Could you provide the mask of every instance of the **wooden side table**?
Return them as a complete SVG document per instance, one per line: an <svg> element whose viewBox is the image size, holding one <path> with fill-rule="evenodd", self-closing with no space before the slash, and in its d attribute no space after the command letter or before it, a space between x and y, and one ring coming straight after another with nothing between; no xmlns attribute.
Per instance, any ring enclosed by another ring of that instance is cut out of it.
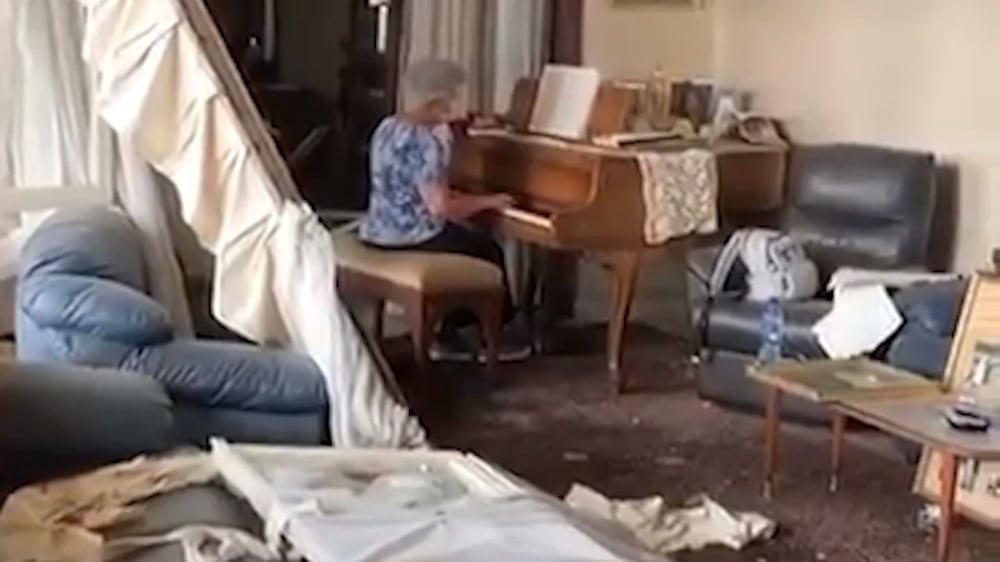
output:
<svg viewBox="0 0 1000 562"><path fill-rule="evenodd" d="M941 459L940 472L941 492L938 499L941 510L939 522L936 561L943 562L949 560L953 538L953 531L956 514L955 504L960 460L1000 461L1000 428L992 428L987 432L966 432L953 430L941 418L943 411L958 399L950 394L918 398L905 398L882 400L846 400L830 407L842 417L856 419L892 435L920 443L939 454ZM837 443L841 438L835 437L835 448L841 447Z"/></svg>

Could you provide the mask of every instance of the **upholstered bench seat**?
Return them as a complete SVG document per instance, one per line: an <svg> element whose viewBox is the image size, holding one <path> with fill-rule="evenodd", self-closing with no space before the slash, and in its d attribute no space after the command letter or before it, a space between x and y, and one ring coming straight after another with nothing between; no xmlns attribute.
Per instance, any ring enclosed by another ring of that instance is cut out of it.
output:
<svg viewBox="0 0 1000 562"><path fill-rule="evenodd" d="M503 287L502 272L493 263L461 255L399 250L382 250L365 245L352 233L343 233L334 237L338 268L426 293L432 294L478 290L497 290Z"/></svg>
<svg viewBox="0 0 1000 562"><path fill-rule="evenodd" d="M486 349L487 372L493 375L497 357L497 342L501 322L504 292L503 273L498 267L487 261L461 255L402 250L384 250L364 245L353 231L341 230L333 234L337 263L338 288L346 298L360 297L370 299L375 304L375 338L381 338L385 302L390 302L402 307L409 325L418 370L423 370L429 359L429 345L438 322L446 314L457 309L467 310L477 315Z"/></svg>

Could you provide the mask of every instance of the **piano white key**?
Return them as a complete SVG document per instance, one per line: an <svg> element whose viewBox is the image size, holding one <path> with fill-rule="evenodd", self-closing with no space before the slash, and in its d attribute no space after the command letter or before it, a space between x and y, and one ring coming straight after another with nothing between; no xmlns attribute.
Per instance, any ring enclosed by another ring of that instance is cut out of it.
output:
<svg viewBox="0 0 1000 562"><path fill-rule="evenodd" d="M544 229L552 229L552 220L539 214L526 211L514 208L508 208L500 211L502 215L512 220L521 222Z"/></svg>

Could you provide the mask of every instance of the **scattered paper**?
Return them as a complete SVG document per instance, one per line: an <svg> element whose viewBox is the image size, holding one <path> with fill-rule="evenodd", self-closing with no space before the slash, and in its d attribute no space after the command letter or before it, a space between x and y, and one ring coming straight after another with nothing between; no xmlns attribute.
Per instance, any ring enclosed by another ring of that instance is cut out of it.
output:
<svg viewBox="0 0 1000 562"><path fill-rule="evenodd" d="M834 291L833 307L830 312L814 325L812 329L821 346L831 359L845 359L865 354L874 350L897 331L903 323L903 319L884 286L876 284L864 285L839 285Z"/></svg>
<svg viewBox="0 0 1000 562"><path fill-rule="evenodd" d="M741 550L752 542L773 537L777 528L775 522L764 516L752 513L732 513L706 496L699 497L692 506L684 508L670 508L662 496L655 496L632 500L613 500L584 485L574 484L564 500L568 505L583 514L618 523L626 529L644 545L662 555L666 555L687 550L696 551L711 545L722 545L734 550Z"/></svg>
<svg viewBox="0 0 1000 562"><path fill-rule="evenodd" d="M914 271L897 271L877 270L845 267L837 269L830 279L828 286L829 290L835 290L840 287L863 285L881 285L891 288L904 288L916 284L951 281L959 279L960 275L956 273L934 273Z"/></svg>

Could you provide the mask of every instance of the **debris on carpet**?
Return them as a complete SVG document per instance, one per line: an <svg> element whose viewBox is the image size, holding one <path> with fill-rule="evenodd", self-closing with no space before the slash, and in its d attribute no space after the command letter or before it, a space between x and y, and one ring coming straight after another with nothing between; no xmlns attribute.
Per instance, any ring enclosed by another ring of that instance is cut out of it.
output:
<svg viewBox="0 0 1000 562"><path fill-rule="evenodd" d="M574 484L564 499L569 506L582 514L616 523L625 528L646 547L664 555L687 551L696 551L712 545L719 545L740 551L754 541L772 539L778 529L773 520L757 513L733 513L706 496L698 496L687 507L677 508L669 507L662 495L630 500L613 500L584 485Z"/></svg>

